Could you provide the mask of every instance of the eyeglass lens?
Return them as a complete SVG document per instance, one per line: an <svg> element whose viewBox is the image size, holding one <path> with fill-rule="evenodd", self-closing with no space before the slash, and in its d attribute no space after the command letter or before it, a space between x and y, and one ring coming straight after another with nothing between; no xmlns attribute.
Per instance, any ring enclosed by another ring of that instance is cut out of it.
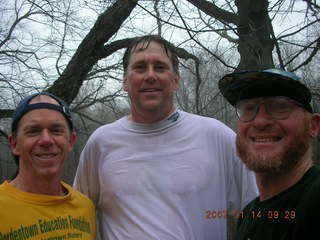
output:
<svg viewBox="0 0 320 240"><path fill-rule="evenodd" d="M236 106L236 111L237 115L240 120L245 122L252 121L256 116L259 111L261 104L265 105L266 112L273 118L279 120L283 120L288 118L293 109L297 104L292 100L288 98L284 97L272 97L268 98L256 98L245 100L239 101Z"/></svg>

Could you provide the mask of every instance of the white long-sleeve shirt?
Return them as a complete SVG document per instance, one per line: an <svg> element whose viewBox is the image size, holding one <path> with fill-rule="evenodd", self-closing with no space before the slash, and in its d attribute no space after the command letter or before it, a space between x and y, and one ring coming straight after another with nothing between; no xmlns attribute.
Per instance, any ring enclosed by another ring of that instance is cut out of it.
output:
<svg viewBox="0 0 320 240"><path fill-rule="evenodd" d="M140 124L129 121L126 116L111 124L105 125L96 130L89 139L81 155L74 186L91 198L97 208L99 233L103 240L222 240L227 239L226 214L231 214L241 210L247 202L257 196L257 190L253 174L247 170L235 154L235 133L222 123L214 119L191 114L181 111L177 111L168 118L154 124Z"/></svg>

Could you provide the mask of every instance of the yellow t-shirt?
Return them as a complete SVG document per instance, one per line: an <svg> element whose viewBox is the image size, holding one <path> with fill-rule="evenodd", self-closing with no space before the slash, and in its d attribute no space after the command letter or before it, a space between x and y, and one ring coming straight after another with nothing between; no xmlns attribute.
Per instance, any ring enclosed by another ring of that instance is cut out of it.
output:
<svg viewBox="0 0 320 240"><path fill-rule="evenodd" d="M96 233L95 212L95 208L92 202L87 197L73 189L67 184L62 182L63 186L68 190L68 194L64 196L54 196L38 194L34 194L21 191L15 188L6 181L0 187L0 240L51 240L78 239L91 240L95 239Z"/></svg>

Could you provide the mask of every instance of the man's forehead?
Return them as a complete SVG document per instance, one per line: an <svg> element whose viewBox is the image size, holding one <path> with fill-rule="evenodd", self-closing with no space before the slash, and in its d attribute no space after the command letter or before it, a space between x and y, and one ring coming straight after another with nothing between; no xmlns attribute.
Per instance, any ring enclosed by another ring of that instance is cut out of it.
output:
<svg viewBox="0 0 320 240"><path fill-rule="evenodd" d="M162 52L167 55L170 54L170 51L162 44L155 41L144 41L137 44L132 48L131 53L137 53L142 52L150 48L155 49L161 49Z"/></svg>
<svg viewBox="0 0 320 240"><path fill-rule="evenodd" d="M53 98L47 95L39 95L30 100L29 104L42 103L48 103L56 105L60 105L58 101L57 101Z"/></svg>
<svg viewBox="0 0 320 240"><path fill-rule="evenodd" d="M30 128L41 127L44 123L49 126L51 127L60 126L69 126L66 124L68 124L66 119L61 112L55 110L43 108L39 108L41 109L35 109L31 111L28 112L22 116L20 123L22 129ZM47 119L45 123L43 119Z"/></svg>

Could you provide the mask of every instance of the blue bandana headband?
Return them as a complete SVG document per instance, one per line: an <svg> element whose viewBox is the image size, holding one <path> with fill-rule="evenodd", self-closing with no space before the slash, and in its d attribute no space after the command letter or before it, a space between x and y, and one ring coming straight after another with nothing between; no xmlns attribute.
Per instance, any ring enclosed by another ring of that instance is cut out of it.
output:
<svg viewBox="0 0 320 240"><path fill-rule="evenodd" d="M66 119L68 123L71 130L73 130L73 128L72 117L68 106L63 100L52 94L47 92L41 92L29 96L21 100L16 109L13 115L11 128L12 132L16 131L19 122L23 115L32 110L39 109L50 109L55 110L61 112ZM53 98L55 100L60 104L58 105L57 105L49 103L41 103L29 104L29 102L37 96L39 96L40 95L46 95Z"/></svg>

